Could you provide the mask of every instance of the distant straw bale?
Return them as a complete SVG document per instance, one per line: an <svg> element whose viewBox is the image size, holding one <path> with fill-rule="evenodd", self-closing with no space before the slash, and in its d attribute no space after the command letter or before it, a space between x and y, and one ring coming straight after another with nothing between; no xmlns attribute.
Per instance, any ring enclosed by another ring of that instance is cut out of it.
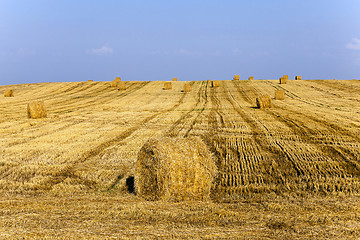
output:
<svg viewBox="0 0 360 240"><path fill-rule="evenodd" d="M233 81L234 80L239 80L239 78L240 80L239 75L234 75Z"/></svg>
<svg viewBox="0 0 360 240"><path fill-rule="evenodd" d="M285 90L281 89L277 89L279 90L275 90L275 99L278 100L284 100L285 98Z"/></svg>
<svg viewBox="0 0 360 240"><path fill-rule="evenodd" d="M9 90L5 90L4 93L4 97L14 97L13 90L11 89Z"/></svg>
<svg viewBox="0 0 360 240"><path fill-rule="evenodd" d="M43 101L38 101L34 102L28 103L27 108L28 117L31 118L35 119L39 118L43 118L47 117L47 114L44 103Z"/></svg>
<svg viewBox="0 0 360 240"><path fill-rule="evenodd" d="M88 82L93 82L93 80L88 80Z"/></svg>
<svg viewBox="0 0 360 240"><path fill-rule="evenodd" d="M165 82L164 85L164 90L168 90L172 89L172 83L170 82Z"/></svg>
<svg viewBox="0 0 360 240"><path fill-rule="evenodd" d="M279 83L282 84L286 84L288 79L283 77L282 76L279 80Z"/></svg>
<svg viewBox="0 0 360 240"><path fill-rule="evenodd" d="M295 80L301 80L301 76L297 76L296 75Z"/></svg>
<svg viewBox="0 0 360 240"><path fill-rule="evenodd" d="M283 79L284 78L288 80L288 75L283 75Z"/></svg>
<svg viewBox="0 0 360 240"><path fill-rule="evenodd" d="M263 109L264 108L271 108L271 99L269 95L263 95L263 96L256 98L256 102L257 108Z"/></svg>
<svg viewBox="0 0 360 240"><path fill-rule="evenodd" d="M119 77L117 77L110 83L111 87L118 87L121 81L121 78Z"/></svg>
<svg viewBox="0 0 360 240"><path fill-rule="evenodd" d="M220 85L220 81L218 80L214 80L212 81L211 82L211 87L219 87Z"/></svg>
<svg viewBox="0 0 360 240"><path fill-rule="evenodd" d="M183 88L184 92L191 92L192 88L190 84L189 83L185 83L187 84L184 84Z"/></svg>
<svg viewBox="0 0 360 240"><path fill-rule="evenodd" d="M254 78L255 77L251 76L250 75L249 80L254 80Z"/></svg>
<svg viewBox="0 0 360 240"><path fill-rule="evenodd" d="M178 81L177 78L173 78L172 81Z"/></svg>
<svg viewBox="0 0 360 240"><path fill-rule="evenodd" d="M217 173L217 169L212 155L200 138L194 137L190 138L171 138L151 139L147 141L139 151L137 160L135 165L136 169L135 180L136 192L142 197L148 200L183 201L184 200L209 200L210 194L214 179Z"/></svg>
<svg viewBox="0 0 360 240"><path fill-rule="evenodd" d="M118 90L122 91L125 90L126 90L126 83L124 82L119 82L118 85Z"/></svg>

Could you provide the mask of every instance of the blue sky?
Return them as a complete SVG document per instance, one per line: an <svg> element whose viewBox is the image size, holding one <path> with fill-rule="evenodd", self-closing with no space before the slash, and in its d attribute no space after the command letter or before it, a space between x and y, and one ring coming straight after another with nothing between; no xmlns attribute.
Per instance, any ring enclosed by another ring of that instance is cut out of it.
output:
<svg viewBox="0 0 360 240"><path fill-rule="evenodd" d="M0 85L22 83L99 80L107 81L119 76L124 80L168 80L174 77L183 80L230 79L237 73L243 79L253 75L257 79L276 79L284 74L291 76L299 75L307 79L360 79L360 0L254 0L250 1L236 0L159 0L147 1L133 0L129 1L111 0L0 0Z"/></svg>

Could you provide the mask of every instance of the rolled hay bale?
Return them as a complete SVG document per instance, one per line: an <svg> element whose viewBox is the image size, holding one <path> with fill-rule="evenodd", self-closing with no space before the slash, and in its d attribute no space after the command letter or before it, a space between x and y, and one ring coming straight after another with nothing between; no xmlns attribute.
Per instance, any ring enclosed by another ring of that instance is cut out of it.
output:
<svg viewBox="0 0 360 240"><path fill-rule="evenodd" d="M239 80L239 78L240 80L239 75L234 75L233 81L234 80Z"/></svg>
<svg viewBox="0 0 360 240"><path fill-rule="evenodd" d="M288 80L288 75L283 75L283 79L284 78Z"/></svg>
<svg viewBox="0 0 360 240"><path fill-rule="evenodd" d="M5 90L4 93L4 97L14 97L13 90L11 89L9 90Z"/></svg>
<svg viewBox="0 0 360 240"><path fill-rule="evenodd" d="M252 76L250 76L248 80L254 80L254 77Z"/></svg>
<svg viewBox="0 0 360 240"><path fill-rule="evenodd" d="M88 82L93 82L93 80L88 80Z"/></svg>
<svg viewBox="0 0 360 240"><path fill-rule="evenodd" d="M35 119L39 118L43 118L47 117L47 114L44 103L43 101L38 101L34 102L28 103L27 108L28 117L31 118Z"/></svg>
<svg viewBox="0 0 360 240"><path fill-rule="evenodd" d="M118 87L120 82L121 82L121 78L119 77L117 77L110 83L111 87Z"/></svg>
<svg viewBox="0 0 360 240"><path fill-rule="evenodd" d="M256 98L256 102L257 108L261 109L266 108L271 108L271 99L269 95L263 95L263 96Z"/></svg>
<svg viewBox="0 0 360 240"><path fill-rule="evenodd" d="M172 88L172 83L170 82L165 82L164 85L164 90L171 90Z"/></svg>
<svg viewBox="0 0 360 240"><path fill-rule="evenodd" d="M177 78L172 78L172 81L178 81Z"/></svg>
<svg viewBox="0 0 360 240"><path fill-rule="evenodd" d="M214 159L212 155L200 138L194 137L189 138L169 138L151 139L147 141L139 151L136 163L135 185L136 191L140 196L148 200L182 201L185 200L209 200L210 194L214 179L217 173L217 168Z"/></svg>
<svg viewBox="0 0 360 240"><path fill-rule="evenodd" d="M282 84L286 84L288 79L283 77L282 76L279 80L279 83Z"/></svg>
<svg viewBox="0 0 360 240"><path fill-rule="evenodd" d="M184 92L191 92L192 88L192 87L189 83L185 83L187 84L184 84L183 88Z"/></svg>
<svg viewBox="0 0 360 240"><path fill-rule="evenodd" d="M220 81L218 80L213 80L211 83L211 87L219 87L220 85Z"/></svg>
<svg viewBox="0 0 360 240"><path fill-rule="evenodd" d="M284 100L285 98L285 90L281 89L277 89L279 90L275 90L275 99L278 100Z"/></svg>
<svg viewBox="0 0 360 240"><path fill-rule="evenodd" d="M119 82L118 85L118 90L122 91L125 90L126 90L126 83L124 82Z"/></svg>
<svg viewBox="0 0 360 240"><path fill-rule="evenodd" d="M301 80L301 76L295 76L295 80Z"/></svg>

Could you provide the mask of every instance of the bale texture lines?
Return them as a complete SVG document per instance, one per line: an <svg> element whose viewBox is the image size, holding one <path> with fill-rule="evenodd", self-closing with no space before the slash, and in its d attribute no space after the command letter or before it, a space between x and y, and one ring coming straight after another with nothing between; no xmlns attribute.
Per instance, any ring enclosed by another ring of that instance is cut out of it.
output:
<svg viewBox="0 0 360 240"><path fill-rule="evenodd" d="M147 141L139 151L136 163L136 167L135 184L137 193L144 198L148 200L182 201L187 200L206 200L210 199L210 194L214 179L217 173L217 168L214 159L212 155L200 138L196 137L188 138L169 138L151 139Z"/></svg>
<svg viewBox="0 0 360 240"><path fill-rule="evenodd" d="M44 102L42 101L38 101L34 102L28 103L27 108L28 118L31 118L35 119L39 118L43 118L47 117L47 112L45 108Z"/></svg>

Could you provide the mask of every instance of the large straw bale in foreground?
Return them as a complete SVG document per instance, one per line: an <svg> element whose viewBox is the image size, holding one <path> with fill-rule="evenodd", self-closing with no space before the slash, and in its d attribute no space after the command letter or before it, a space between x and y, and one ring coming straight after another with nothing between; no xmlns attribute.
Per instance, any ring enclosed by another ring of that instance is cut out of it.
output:
<svg viewBox="0 0 360 240"><path fill-rule="evenodd" d="M275 90L275 99L278 100L284 100L285 98L285 90L281 89L277 89L279 90Z"/></svg>
<svg viewBox="0 0 360 240"><path fill-rule="evenodd" d="M164 85L164 90L168 90L172 89L172 83L170 82L165 82Z"/></svg>
<svg viewBox="0 0 360 240"><path fill-rule="evenodd" d="M234 75L233 81L234 80L239 80L239 78L240 80L239 75Z"/></svg>
<svg viewBox="0 0 360 240"><path fill-rule="evenodd" d="M301 80L301 76L295 76L295 80Z"/></svg>
<svg viewBox="0 0 360 240"><path fill-rule="evenodd" d="M36 101L38 102L34 102L28 103L27 107L28 117L31 118L37 119L38 118L43 118L47 117L47 113L45 108L44 103L43 101Z"/></svg>
<svg viewBox="0 0 360 240"><path fill-rule="evenodd" d="M210 193L217 170L213 157L203 142L199 138L194 137L190 138L169 138L151 139L147 141L139 151L136 166L135 184L137 193L141 196L148 200L162 200L171 201L194 200L206 200L210 198Z"/></svg>
<svg viewBox="0 0 360 240"><path fill-rule="evenodd" d="M219 87L220 85L220 81L218 80L213 80L211 83L211 87Z"/></svg>
<svg viewBox="0 0 360 240"><path fill-rule="evenodd" d="M258 98L256 98L256 103L257 107L261 109L266 108L271 108L271 99L269 95L264 95Z"/></svg>
<svg viewBox="0 0 360 240"><path fill-rule="evenodd" d="M191 92L192 88L190 84L189 83L185 83L187 84L184 84L183 88L184 92Z"/></svg>
<svg viewBox="0 0 360 240"><path fill-rule="evenodd" d="M14 97L13 90L11 89L9 90L5 90L4 93L4 97Z"/></svg>

